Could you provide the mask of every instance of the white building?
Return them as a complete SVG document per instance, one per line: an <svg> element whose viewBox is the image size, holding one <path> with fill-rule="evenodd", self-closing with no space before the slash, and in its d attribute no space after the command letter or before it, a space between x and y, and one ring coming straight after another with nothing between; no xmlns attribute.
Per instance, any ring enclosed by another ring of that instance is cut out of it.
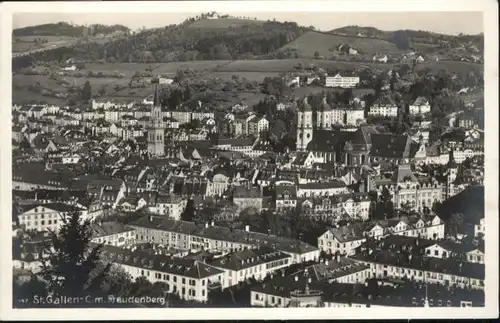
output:
<svg viewBox="0 0 500 323"><path fill-rule="evenodd" d="M323 234L318 239L318 247L328 254L338 254L351 255L355 254L355 249L362 245L369 238L380 239L388 235L397 235L415 237L419 236L431 240L441 239L444 238L444 223L437 215L428 217L408 217L405 219L394 219L356 224L344 227L330 229Z"/></svg>
<svg viewBox="0 0 500 323"><path fill-rule="evenodd" d="M168 293L177 293L182 299L203 302L208 301L208 291L212 288L220 288L225 280L224 271L211 267L199 261L180 258L175 258L165 255L138 250L134 250L124 249L112 246L105 246L102 251L101 255L104 261L113 263L132 276L133 280L140 277L144 277L152 283L159 282L166 284Z"/></svg>
<svg viewBox="0 0 500 323"><path fill-rule="evenodd" d="M425 282L433 284L450 285L454 285L460 288L484 289L484 281L485 271L484 264L466 262L448 259L442 259L430 257L421 262L422 256L409 257L405 259L394 250L383 250L381 251L373 251L372 253L358 254L349 257L356 261L370 266L373 277L381 279L393 278L398 279L406 278L416 282ZM383 257L382 253L387 256Z"/></svg>
<svg viewBox="0 0 500 323"><path fill-rule="evenodd" d="M398 115L398 107L395 103L391 102L383 103L379 102L375 102L370 108L368 114L370 116L391 117L397 117Z"/></svg>
<svg viewBox="0 0 500 323"><path fill-rule="evenodd" d="M160 195L156 197L156 202L154 206L149 206L148 211L154 214L162 215L175 220L180 220L183 211L188 201L177 196L169 195Z"/></svg>
<svg viewBox="0 0 500 323"><path fill-rule="evenodd" d="M35 205L31 205L24 206L24 209L22 213L18 214L19 225L24 227L26 230L41 231L46 231L51 230L57 232L63 224L64 219L74 210L74 206L62 203L48 203L50 204Z"/></svg>
<svg viewBox="0 0 500 323"><path fill-rule="evenodd" d="M121 247L135 244L136 235L134 230L125 226L119 222L113 221L108 222L98 223L92 223L92 228L93 234L91 242L99 244L102 243L106 245Z"/></svg>
<svg viewBox="0 0 500 323"><path fill-rule="evenodd" d="M429 101L426 98L422 97L418 97L409 107L409 113L414 116L428 114L426 113L430 113L431 109Z"/></svg>
<svg viewBox="0 0 500 323"><path fill-rule="evenodd" d="M479 224L475 224L474 227L474 235L477 239L481 234L483 237L484 240L485 230L485 218L481 218L479 222Z"/></svg>
<svg viewBox="0 0 500 323"><path fill-rule="evenodd" d="M327 76L325 82L325 86L328 87L353 88L356 87L359 82L360 82L360 78L356 76L342 76L338 74L334 76Z"/></svg>
<svg viewBox="0 0 500 323"><path fill-rule="evenodd" d="M136 229L138 241L147 242L159 243L165 246L169 246L181 249L202 250L225 252L231 252L263 246L275 245L275 249L288 254L292 256L294 263L299 263L319 259L319 249L301 241L250 231L248 225L246 230L240 230L208 225L197 225L192 222L170 220L160 217L150 216L139 219L129 225Z"/></svg>
<svg viewBox="0 0 500 323"><path fill-rule="evenodd" d="M317 183L307 183L298 185L297 194L298 197L304 197L325 196L337 194L346 193L349 192L346 185L343 181L335 180L334 181Z"/></svg>
<svg viewBox="0 0 500 323"><path fill-rule="evenodd" d="M233 286L250 278L261 280L275 272L292 264L292 257L288 254L278 251L268 247L262 247L260 248L232 253L216 259L208 263L210 266L226 272L224 286L229 287Z"/></svg>

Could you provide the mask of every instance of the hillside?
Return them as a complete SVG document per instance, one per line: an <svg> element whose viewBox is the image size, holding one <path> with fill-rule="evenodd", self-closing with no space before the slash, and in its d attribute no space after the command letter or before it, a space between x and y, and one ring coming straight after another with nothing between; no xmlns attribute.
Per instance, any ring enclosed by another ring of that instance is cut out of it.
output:
<svg viewBox="0 0 500 323"><path fill-rule="evenodd" d="M237 28L249 26L261 26L266 22L261 20L242 19L234 18L219 18L217 19L201 19L190 24L187 28L198 29L220 29Z"/></svg>
<svg viewBox="0 0 500 323"><path fill-rule="evenodd" d="M117 25L107 26L109 25L96 24L88 26L75 25L64 22L60 22L58 23L52 23L26 27L15 29L13 31L13 37L34 36L60 36L73 37L94 36L100 34L104 34L104 35L116 32L123 32L128 33L130 29L122 25Z"/></svg>
<svg viewBox="0 0 500 323"><path fill-rule="evenodd" d="M81 60L116 62L162 63L177 61L249 59L262 58L274 53L277 49L296 39L309 30L291 22L281 22L269 21L247 24L227 28L227 23L237 21L233 19L226 19L202 20L190 19L179 25L173 25L162 28L145 30L127 37L110 41L104 44L93 43L85 43L66 48L60 48L33 54L34 59L42 61L58 61L70 58ZM195 28L208 24L220 26L222 28Z"/></svg>
<svg viewBox="0 0 500 323"><path fill-rule="evenodd" d="M346 44L366 54L385 53L395 53L400 51L394 44L384 40L368 38L343 36L328 33L324 33L313 31L309 31L297 39L284 46L279 50L295 49L298 53L300 57L314 57L315 52L318 52L321 57L330 58L334 53L334 49L341 44Z"/></svg>
<svg viewBox="0 0 500 323"><path fill-rule="evenodd" d="M347 26L339 28L329 31L332 33L337 34L341 34L347 36L355 36L353 37L361 36L379 38L388 39L391 33L389 32L383 31L373 27L353 26Z"/></svg>

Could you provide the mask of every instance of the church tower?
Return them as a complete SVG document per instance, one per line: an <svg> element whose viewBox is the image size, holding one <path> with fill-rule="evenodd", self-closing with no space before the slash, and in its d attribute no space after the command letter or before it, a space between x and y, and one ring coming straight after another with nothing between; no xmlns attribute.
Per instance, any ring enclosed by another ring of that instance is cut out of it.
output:
<svg viewBox="0 0 500 323"><path fill-rule="evenodd" d="M297 140L296 145L298 151L303 151L307 149L308 144L312 141L313 137L313 113L311 105L308 103L307 96L303 101L298 112L297 133Z"/></svg>
<svg viewBox="0 0 500 323"><path fill-rule="evenodd" d="M154 92L153 105L151 111L150 124L148 128L148 152L150 156L164 156L164 131L165 127L163 121L161 106L159 99L158 86L158 80L154 84Z"/></svg>
<svg viewBox="0 0 500 323"><path fill-rule="evenodd" d="M455 185L454 183L457 178L458 172L458 167L455 161L454 156L454 152L452 148L449 153L449 160L447 164L447 173L446 194L446 198L448 198L454 195L454 191Z"/></svg>

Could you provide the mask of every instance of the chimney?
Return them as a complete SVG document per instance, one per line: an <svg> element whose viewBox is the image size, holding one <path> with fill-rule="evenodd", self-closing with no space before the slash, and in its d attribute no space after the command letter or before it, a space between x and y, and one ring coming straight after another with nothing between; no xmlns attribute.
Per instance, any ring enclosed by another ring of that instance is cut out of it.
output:
<svg viewBox="0 0 500 323"><path fill-rule="evenodd" d="M298 280L298 276L295 276L295 280L297 283Z"/></svg>
<svg viewBox="0 0 500 323"><path fill-rule="evenodd" d="M250 231L250 229L249 225L246 225L245 227L245 231L248 232Z"/></svg>

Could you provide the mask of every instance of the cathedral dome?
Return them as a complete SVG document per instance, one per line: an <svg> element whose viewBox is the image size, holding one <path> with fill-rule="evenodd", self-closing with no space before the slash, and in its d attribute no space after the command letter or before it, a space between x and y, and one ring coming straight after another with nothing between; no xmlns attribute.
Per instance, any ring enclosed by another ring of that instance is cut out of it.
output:
<svg viewBox="0 0 500 323"><path fill-rule="evenodd" d="M324 97L321 103L319 109L320 107L320 111L330 111L334 109L327 103L326 98L327 97Z"/></svg>
<svg viewBox="0 0 500 323"><path fill-rule="evenodd" d="M312 108L311 106L308 102L307 97L303 100L301 107L301 112L312 112Z"/></svg>

